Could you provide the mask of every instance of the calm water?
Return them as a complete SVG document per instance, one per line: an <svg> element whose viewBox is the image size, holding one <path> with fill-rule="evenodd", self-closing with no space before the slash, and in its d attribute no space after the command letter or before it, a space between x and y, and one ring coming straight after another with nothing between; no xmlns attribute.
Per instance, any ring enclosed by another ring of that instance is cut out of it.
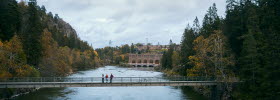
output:
<svg viewBox="0 0 280 100"><path fill-rule="evenodd" d="M83 87L51 88L47 88L39 89L38 91L23 95L12 99L17 100L205 100L202 96L192 91L187 87L181 87L161 86L149 86L145 87ZM162 77L163 74L160 72L151 71L139 70L128 68L122 68L114 66L108 66L100 68L91 70L81 71L68 77L101 77L102 74L108 74L108 75L112 73L115 77Z"/></svg>

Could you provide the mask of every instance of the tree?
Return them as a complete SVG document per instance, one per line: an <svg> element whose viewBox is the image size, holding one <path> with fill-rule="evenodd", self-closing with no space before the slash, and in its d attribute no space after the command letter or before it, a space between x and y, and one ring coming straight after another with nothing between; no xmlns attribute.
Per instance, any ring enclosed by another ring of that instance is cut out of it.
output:
<svg viewBox="0 0 280 100"><path fill-rule="evenodd" d="M231 68L234 64L234 59L232 54L231 51L228 46L226 37L219 31L215 31L215 33L210 35L206 40L203 36L199 36L194 42L194 47L195 55L188 57L191 61L190 63L194 65L194 67L190 69L187 70L189 76L205 76L207 77L212 76L217 77L221 80L225 81L230 78L228 77L233 77L234 75L231 69L233 68Z"/></svg>
<svg viewBox="0 0 280 100"><path fill-rule="evenodd" d="M172 57L174 50L174 48L175 44L171 41L173 40L170 40L169 47L169 48L166 53L165 52L163 57L166 57L162 60L165 60L165 64L161 65L166 69L170 69L168 70L172 69L173 64L171 63L173 63L172 59L173 61Z"/></svg>
<svg viewBox="0 0 280 100"><path fill-rule="evenodd" d="M200 31L200 24L198 18L196 17L193 23L194 23L193 26L193 28L195 36L198 36Z"/></svg>
<svg viewBox="0 0 280 100"><path fill-rule="evenodd" d="M130 47L130 51L131 49L130 53L135 53L135 48L133 42Z"/></svg>
<svg viewBox="0 0 280 100"><path fill-rule="evenodd" d="M166 51L165 52L164 50L163 55L161 59L161 67L164 69L166 69L168 64L167 63L167 59L168 57Z"/></svg>
<svg viewBox="0 0 280 100"><path fill-rule="evenodd" d="M202 35L206 38L211 35L214 31L214 30L218 30L220 28L221 22L221 21L217 13L217 10L215 2L210 8L209 6L209 8L206 15L205 16L203 20L203 23L201 31L201 35Z"/></svg>
<svg viewBox="0 0 280 100"><path fill-rule="evenodd" d="M261 60L262 64L260 68L260 76L258 76L257 86L255 87L261 86L255 90L260 91L261 91L262 95L256 96L256 98L261 97L265 99L272 99L279 98L280 88L280 87L276 85L279 84L280 80L278 76L280 76L280 68L279 70L280 63L279 58L280 60L280 52L279 54L280 48L280 12L279 14L280 8L277 6L280 5L280 1L278 0L259 0L259 10L255 11L260 14L260 30L263 35L264 36L261 35L257 37L257 41L264 41L264 42L259 54L263 54L264 55ZM273 80L275 81L270 81Z"/></svg>
<svg viewBox="0 0 280 100"><path fill-rule="evenodd" d="M226 0L227 5L226 6L226 10L229 11L234 10L236 5L236 1L234 0Z"/></svg>
<svg viewBox="0 0 280 100"><path fill-rule="evenodd" d="M240 76L245 83L240 86L239 93L238 97L244 99L271 99L280 98L278 92L279 94L279 87L274 84L279 84L279 78L278 78L280 71L278 67L276 67L280 65L279 60L279 48L280 44L279 37L279 25L280 21L279 13L274 12L280 11L278 7L274 7L280 4L280 1L270 0L265 0L251 1L247 1L243 1L239 7L243 7L242 10L247 13L244 15L246 19L244 23L245 23L246 27L242 27L247 31L243 31L241 38L243 39L240 56L239 57L241 74ZM269 81L273 79L275 81Z"/></svg>
<svg viewBox="0 0 280 100"><path fill-rule="evenodd" d="M195 55L192 55L188 57L189 61L188 63L191 65L195 65L191 68L189 68L185 71L187 71L187 76L207 76L205 77L209 76L210 73L208 69L207 71L207 63L209 59L208 59L209 57L207 56L208 48L207 50L208 44L208 40L207 40L202 36L200 36L196 38L193 42L194 45L193 50L195 51ZM209 67L208 67L209 69L211 68Z"/></svg>
<svg viewBox="0 0 280 100"><path fill-rule="evenodd" d="M14 36L8 43L8 41L3 44L0 45L0 77L35 77L39 76L39 74L37 70L31 66L27 65L26 62L26 57L23 51L22 46L22 45L19 38L16 36Z"/></svg>
<svg viewBox="0 0 280 100"><path fill-rule="evenodd" d="M222 78L223 81L227 81L230 77L234 77L235 76L232 70L234 68L232 68L235 64L234 57L229 46L227 38L220 32L222 31L213 31L216 32L208 37L210 38L207 38L209 43L209 45L208 49L210 50L208 55L209 55L211 63L212 61L215 67L213 71L214 72L214 76Z"/></svg>
<svg viewBox="0 0 280 100"><path fill-rule="evenodd" d="M57 15L59 14L55 14L54 19L55 22L58 23L59 16Z"/></svg>
<svg viewBox="0 0 280 100"><path fill-rule="evenodd" d="M46 12L46 9L44 5L42 5L41 8L42 11L45 12Z"/></svg>
<svg viewBox="0 0 280 100"><path fill-rule="evenodd" d="M180 64L181 59L179 53L177 51L173 51L172 58L172 67L176 72L180 72L181 68L180 67L182 66L179 66Z"/></svg>
<svg viewBox="0 0 280 100"><path fill-rule="evenodd" d="M49 12L47 15L51 18L53 18L53 16L52 12Z"/></svg>
<svg viewBox="0 0 280 100"><path fill-rule="evenodd" d="M16 33L19 31L21 20L21 13L19 12L19 8L17 4L16 0L1 0L0 5L0 24L0 40L6 41L11 39L14 35Z"/></svg>
<svg viewBox="0 0 280 100"><path fill-rule="evenodd" d="M255 82L256 81L255 79L258 66L259 68L258 54L257 43L252 33L251 33L244 35L243 38L244 39L243 44L241 55L239 59L241 67L240 72L240 77L245 80L246 89L245 87L241 93L243 93L244 91L243 97L248 99L248 97L253 98L249 95L252 95L252 92L250 91L254 90ZM254 91L257 92L259 91Z"/></svg>
<svg viewBox="0 0 280 100"><path fill-rule="evenodd" d="M33 3L37 1L35 0L34 1L30 1L28 10L28 14L31 16L28 19L29 23L27 25L27 31L22 34L21 36L22 42L23 40L23 45L25 53L27 56L27 63L30 65L37 67L41 59L42 55L42 46L40 42L41 35L42 31L42 27L39 14L38 12L36 3Z"/></svg>
<svg viewBox="0 0 280 100"><path fill-rule="evenodd" d="M122 54L125 54L130 52L130 48L128 44L124 45L121 47L121 50Z"/></svg>
<svg viewBox="0 0 280 100"><path fill-rule="evenodd" d="M60 47L59 49L58 47L57 59L57 63L55 65L56 76L64 76L68 74L70 72L72 72L72 67L71 67L73 59L72 55L71 57L71 52L70 48L66 47Z"/></svg>
<svg viewBox="0 0 280 100"><path fill-rule="evenodd" d="M194 55L193 46L193 42L195 38L195 34L192 28L187 27L184 32L183 36L182 37L181 44L181 48L180 52L181 62L180 60L182 69L180 73L181 74L186 75L186 70L192 67L189 63L190 59L189 61L189 56Z"/></svg>
<svg viewBox="0 0 280 100"><path fill-rule="evenodd" d="M57 75L55 70L57 69L54 67L58 67L55 65L59 65L57 63L60 59L57 58L58 45L57 44L52 38L52 34L46 29L43 30L45 31L43 31L40 43L42 43L42 62L40 62L39 66L40 72L42 75L43 76L55 76Z"/></svg>

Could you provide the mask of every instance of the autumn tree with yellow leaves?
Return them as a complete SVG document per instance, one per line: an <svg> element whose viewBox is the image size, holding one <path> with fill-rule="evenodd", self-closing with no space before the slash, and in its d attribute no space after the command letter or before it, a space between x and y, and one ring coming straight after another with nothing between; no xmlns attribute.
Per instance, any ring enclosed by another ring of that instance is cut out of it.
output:
<svg viewBox="0 0 280 100"><path fill-rule="evenodd" d="M233 55L232 55L231 51L228 46L227 38L220 32L222 31L214 31L214 34L211 34L207 39L202 36L197 37L193 42L194 46L193 50L195 51L195 55L191 56L189 56L190 62L190 63L194 65L194 67L190 69L187 70L188 76L199 76L214 77L218 77L222 79L223 80L227 79L229 77L233 77L234 75L231 69L233 69L231 67L235 64Z"/></svg>
<svg viewBox="0 0 280 100"><path fill-rule="evenodd" d="M98 54L96 51L92 50L86 50L83 52L79 51L81 50L74 49L70 49L70 48L66 46L62 47L59 47L56 41L52 38L52 34L46 29L45 28L42 34L41 41L43 49L43 57L41 62L39 65L40 71L43 77L44 76L64 76L69 74L73 72L73 70L85 69L94 68L98 66L99 61Z"/></svg>
<svg viewBox="0 0 280 100"><path fill-rule="evenodd" d="M3 43L0 40L0 78L15 77L35 77L39 76L39 72L33 67L26 64L26 56L23 51L22 46L22 45L19 38L16 35L9 40L11 41L7 41Z"/></svg>

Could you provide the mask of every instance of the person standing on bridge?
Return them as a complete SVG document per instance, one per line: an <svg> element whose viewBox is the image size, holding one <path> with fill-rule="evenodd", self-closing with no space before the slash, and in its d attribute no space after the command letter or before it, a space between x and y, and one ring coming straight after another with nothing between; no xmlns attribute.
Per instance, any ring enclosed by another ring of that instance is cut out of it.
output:
<svg viewBox="0 0 280 100"><path fill-rule="evenodd" d="M111 72L110 79L110 83L112 83L112 80L114 76L113 76Z"/></svg>
<svg viewBox="0 0 280 100"><path fill-rule="evenodd" d="M108 75L107 73L105 77L106 79L106 83L108 83Z"/></svg>
<svg viewBox="0 0 280 100"><path fill-rule="evenodd" d="M102 83L104 83L104 74L102 74Z"/></svg>

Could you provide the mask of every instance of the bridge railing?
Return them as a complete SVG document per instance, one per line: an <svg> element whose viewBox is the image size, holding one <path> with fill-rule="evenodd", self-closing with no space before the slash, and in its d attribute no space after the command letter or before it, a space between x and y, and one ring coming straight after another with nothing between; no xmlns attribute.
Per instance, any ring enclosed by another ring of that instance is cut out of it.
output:
<svg viewBox="0 0 280 100"><path fill-rule="evenodd" d="M0 78L0 82L80 82L78 83L87 82L98 83L102 83L102 77L14 77L12 78ZM131 83L135 82L139 83L144 82L169 82L174 81L178 82L185 81L215 81L215 78L211 77L114 77L112 80L112 82L121 82L119 83L126 82L131 82ZM108 82L108 83L110 82L110 78L107 78L108 81L107 82L105 77L104 79L104 83Z"/></svg>

